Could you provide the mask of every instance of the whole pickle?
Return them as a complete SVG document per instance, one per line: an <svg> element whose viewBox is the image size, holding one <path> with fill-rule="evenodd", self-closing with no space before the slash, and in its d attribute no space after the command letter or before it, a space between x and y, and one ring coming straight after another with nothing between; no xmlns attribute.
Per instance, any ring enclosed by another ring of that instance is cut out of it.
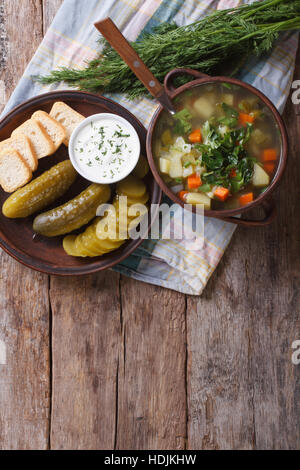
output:
<svg viewBox="0 0 300 470"><path fill-rule="evenodd" d="M136 214L131 216L128 215L126 227L120 227L121 222L120 217L119 198L119 194L127 195L133 204L141 204L140 213L148 212L143 205L149 198L146 188L143 182L132 176L129 177L117 184L117 194L114 199L113 204L115 211L115 218L109 210L103 218L99 217L95 218L91 225L86 228L84 232L78 235L70 235L65 237L63 241L63 247L66 253L72 256L83 257L92 257L101 256L116 250L126 242L127 236L128 224L132 225L133 222L136 218ZM115 220L117 233L113 233L108 228L113 224ZM119 230L125 230L126 235L124 238ZM100 224L104 220L104 225Z"/></svg>
<svg viewBox="0 0 300 470"><path fill-rule="evenodd" d="M71 160L65 160L48 170L25 186L19 189L10 196L4 203L2 209L4 216L11 218L23 218L43 209L52 203L66 192L76 179L77 174L70 161Z"/></svg>
<svg viewBox="0 0 300 470"><path fill-rule="evenodd" d="M73 199L60 206L39 215L34 219L33 226L33 230L38 233L45 236L50 237L66 234L81 227L91 221L96 215L96 211L99 205L108 201L111 195L110 187L108 185L96 184L92 184L81 193Z"/></svg>

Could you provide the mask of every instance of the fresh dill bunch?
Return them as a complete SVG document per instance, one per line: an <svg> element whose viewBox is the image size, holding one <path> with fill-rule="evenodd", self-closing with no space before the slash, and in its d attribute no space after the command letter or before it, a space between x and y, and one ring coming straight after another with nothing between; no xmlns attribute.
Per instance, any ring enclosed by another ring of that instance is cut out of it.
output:
<svg viewBox="0 0 300 470"><path fill-rule="evenodd" d="M182 67L195 69L204 73L213 74L231 75L237 72L250 55L260 56L271 50L281 31L300 29L300 0L264 0L240 7L215 12L190 25L179 27L175 24L164 23L157 27L150 33L142 34L138 40L131 43L132 46L159 81L163 82L165 75L174 68ZM98 92L112 92L125 93L131 100L148 92L118 54L105 40L101 39L101 55L92 61L83 70L71 69L65 67L53 71L47 76L34 77L42 83L49 84L64 81L69 85L85 91ZM178 84L184 83L188 79L180 78Z"/></svg>

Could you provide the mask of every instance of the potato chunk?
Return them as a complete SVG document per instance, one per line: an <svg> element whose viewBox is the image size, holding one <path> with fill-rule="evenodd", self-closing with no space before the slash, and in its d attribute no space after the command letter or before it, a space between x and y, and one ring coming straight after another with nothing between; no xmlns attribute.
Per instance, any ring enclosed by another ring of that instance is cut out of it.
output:
<svg viewBox="0 0 300 470"><path fill-rule="evenodd" d="M199 116L206 120L210 118L213 114L215 109L215 107L208 99L203 96L197 99L194 104L194 108Z"/></svg>
<svg viewBox="0 0 300 470"><path fill-rule="evenodd" d="M186 196L186 200L187 204L197 205L198 204L203 204L205 210L210 210L211 206L211 199L207 196L205 194L199 193L188 193Z"/></svg>
<svg viewBox="0 0 300 470"><path fill-rule="evenodd" d="M261 187L268 186L270 182L270 177L262 167L256 163L254 165L253 184L256 187Z"/></svg>
<svg viewBox="0 0 300 470"><path fill-rule="evenodd" d="M159 164L161 173L168 174L169 174L171 164L170 160L164 159L165 158L160 158L159 160Z"/></svg>

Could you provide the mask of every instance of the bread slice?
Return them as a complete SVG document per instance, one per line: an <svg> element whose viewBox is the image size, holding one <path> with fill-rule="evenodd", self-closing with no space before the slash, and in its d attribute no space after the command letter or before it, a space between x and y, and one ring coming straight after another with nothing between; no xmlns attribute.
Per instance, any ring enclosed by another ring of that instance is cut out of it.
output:
<svg viewBox="0 0 300 470"><path fill-rule="evenodd" d="M55 147L52 141L41 124L35 120L29 119L13 131L11 135L13 137L22 134L28 137L32 143L33 147L38 159L51 155L55 152Z"/></svg>
<svg viewBox="0 0 300 470"><path fill-rule="evenodd" d="M0 155L0 183L5 192L13 192L19 188L23 186L31 180L32 176L32 172L27 164L18 151L12 149L8 149L1 152Z"/></svg>
<svg viewBox="0 0 300 470"><path fill-rule="evenodd" d="M68 146L71 134L78 124L86 118L63 102L55 102L50 112L50 116L59 122L65 128L66 132L66 137L63 143Z"/></svg>
<svg viewBox="0 0 300 470"><path fill-rule="evenodd" d="M0 143L0 152L4 151L8 149L12 149L17 150L26 162L31 170L34 171L37 169L38 163L37 157L31 144L30 140L24 135L21 134L14 137L5 140Z"/></svg>
<svg viewBox="0 0 300 470"><path fill-rule="evenodd" d="M32 119L38 121L44 128L46 132L52 141L56 151L67 137L65 129L59 122L54 119L47 113L43 111L37 111L32 115Z"/></svg>

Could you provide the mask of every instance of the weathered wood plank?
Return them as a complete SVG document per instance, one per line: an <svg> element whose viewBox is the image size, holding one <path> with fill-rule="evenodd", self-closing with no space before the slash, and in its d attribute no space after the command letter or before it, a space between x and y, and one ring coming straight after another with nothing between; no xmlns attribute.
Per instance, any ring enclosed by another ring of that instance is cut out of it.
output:
<svg viewBox="0 0 300 470"><path fill-rule="evenodd" d="M260 230L239 230L222 262L201 299L188 298L187 317L188 361L187 371L188 427L186 431L185 336L185 296L123 278L121 283L122 311L119 296L119 276L113 272L76 280L51 278L51 300L53 312L53 390L51 448L183 449L188 430L188 448L299 448L299 371L290 361L292 342L300 337L299 310L299 221L295 216L298 198L299 165L296 160L299 150L294 113L291 105L286 115L292 142L292 160L283 186L277 197L281 207L280 217L274 226ZM0 298L1 317L0 338L6 346L6 365L0 365L1 396L0 405L0 448L46 448L48 438L49 381L48 376L48 306L47 277L28 270L1 253ZM4 23L0 23L1 48L0 71L0 107L5 103L42 36L40 2L26 0L21 3L4 0L2 4ZM44 0L43 31L47 29L62 0ZM5 356L0 342L0 360ZM32 27L28 28L28 18L32 19Z"/></svg>
<svg viewBox="0 0 300 470"><path fill-rule="evenodd" d="M43 28L44 34L45 34L51 23L59 8L63 2L63 0L42 0L43 8Z"/></svg>
<svg viewBox="0 0 300 470"><path fill-rule="evenodd" d="M118 427L116 449L184 449L186 437L186 355L185 296L165 289L137 282L131 279L123 278L121 282L122 302L122 343L118 378Z"/></svg>
<svg viewBox="0 0 300 470"><path fill-rule="evenodd" d="M49 380L49 320L48 287L47 276L32 272L27 268L23 267L6 255L0 254L0 312L0 331L1 349L6 348L6 357L5 364L0 364L0 449L46 449L48 445L50 393Z"/></svg>
<svg viewBox="0 0 300 470"><path fill-rule="evenodd" d="M245 279L240 271L233 270L234 263L237 258L236 249L234 257L226 257L212 281L207 287L201 298L188 298L187 307L188 366L187 375L188 399L188 449L251 449L253 445L253 425L252 398L248 368L249 345L248 330L248 312L240 300L241 292L245 292L247 288ZM234 278L238 273L239 281Z"/></svg>
<svg viewBox="0 0 300 470"><path fill-rule="evenodd" d="M2 110L5 103L14 89L25 69L28 63L42 39L42 10L40 0L25 0L21 2L16 2L8 0L2 0L1 5L1 24L0 22L1 38L0 40L1 48L0 73L1 93L5 100L2 104Z"/></svg>
<svg viewBox="0 0 300 470"><path fill-rule="evenodd" d="M292 342L300 338L300 293L299 289L300 275L300 243L299 239L300 219L296 215L299 202L299 188L300 174L299 153L300 149L299 140L300 119L297 128L294 109L290 101L285 114L285 119L290 136L291 148L287 172L276 198L279 214L277 222L253 241L257 247L262 240L262 251L256 250L247 271L249 282L248 296L251 308L252 380L254 387L254 410L256 433L256 446L260 449L299 449L300 445L299 423L300 415L300 369L291 363ZM265 249L265 256L261 257ZM250 281L255 278L255 283Z"/></svg>
<svg viewBox="0 0 300 470"><path fill-rule="evenodd" d="M53 372L51 438L51 449L113 449L116 431L116 417L117 383L120 344L121 340L119 285L119 275L110 271L83 278L64 279L52 277L50 295L53 318L52 349L53 355Z"/></svg>
<svg viewBox="0 0 300 470"><path fill-rule="evenodd" d="M65 315L61 320L54 306L53 351L53 376L52 447L73 448L130 448L184 448L186 428L185 367L185 296L125 279L122 282L122 323L114 333L116 342L120 342L120 350L111 358L98 357L102 375L111 376L111 385L107 384L109 400L103 401L101 388L88 398L89 405L81 404L80 396L90 393L93 372L85 372L83 381L85 388L72 377L73 391L77 397L72 406L79 403L77 412L70 408L64 409L60 407L70 390L70 378L62 379L61 374L64 370L68 374L75 366L82 370L82 366L66 360L63 336L56 337L59 333L66 334L66 329L61 325L67 321ZM55 305L61 289L58 282L53 278L54 287L51 291L52 306ZM104 423L98 430L98 436L88 431L88 423L97 421ZM95 311L84 296L83 305L79 296L81 307L95 315ZM114 296L116 287L116 275L111 274L113 281L108 291L108 296ZM64 298L59 311L71 310ZM49 26L52 16L44 14L45 29ZM62 423L58 429L57 418L60 414ZM73 325L77 336L83 333ZM100 306L99 315L107 315ZM84 409L87 414L86 419L80 414ZM75 351L73 343L70 347L70 354ZM86 354L84 350L82 361L86 360ZM117 431L113 427L115 419L117 424ZM50 1L44 1L44 8ZM98 402L97 410L93 409ZM140 364L138 370L135 364ZM116 374L119 380L116 384ZM73 438L66 439L71 434ZM76 299L74 303L76 313Z"/></svg>
<svg viewBox="0 0 300 470"><path fill-rule="evenodd" d="M0 259L1 266L0 275L0 329L1 351L6 350L6 364L0 364L0 449L46 449L48 444L49 419L49 355L48 334L49 330L48 281L47 276L33 272L16 262L1 250ZM14 88L42 38L42 27L41 23L42 13L40 2L36 0L22 0L22 2L13 2L9 0L2 0L0 8L0 36L1 48L0 71L0 111L2 109Z"/></svg>
<svg viewBox="0 0 300 470"><path fill-rule="evenodd" d="M299 370L291 362L291 343L300 337L299 306L300 299L299 286L299 273L300 251L299 241L300 221L296 214L299 197L298 187L300 178L299 145L293 106L289 103L285 116L291 140L290 160L285 178L276 196L279 213L277 220L272 226L260 229L238 229L233 241L201 299L189 298L187 315L189 360L188 367L188 390L189 418L188 431L190 448L252 449L288 449L299 448L300 438L298 426L300 414L299 403L300 394L299 381Z"/></svg>
<svg viewBox="0 0 300 470"><path fill-rule="evenodd" d="M53 350L53 379L51 433L51 449L114 449L116 429L117 380L119 356L120 324L119 275L111 272L81 279L66 279L52 278L50 294L53 319L52 344ZM44 10L44 32L48 28L62 0L43 0Z"/></svg>

